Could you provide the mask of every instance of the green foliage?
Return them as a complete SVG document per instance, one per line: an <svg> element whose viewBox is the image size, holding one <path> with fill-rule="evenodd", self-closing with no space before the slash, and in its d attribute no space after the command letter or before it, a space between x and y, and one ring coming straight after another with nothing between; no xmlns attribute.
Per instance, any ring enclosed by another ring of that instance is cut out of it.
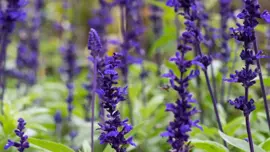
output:
<svg viewBox="0 0 270 152"><path fill-rule="evenodd" d="M31 144L32 144L39 147L46 149L52 152L75 152L75 151L68 147L62 144L46 140L39 139L33 138L29 138L28 140L31 146Z"/></svg>
<svg viewBox="0 0 270 152"><path fill-rule="evenodd" d="M267 152L269 152L270 150L270 138L268 138L268 139L259 145L259 146Z"/></svg>
<svg viewBox="0 0 270 152"><path fill-rule="evenodd" d="M246 141L245 140L232 137L225 134L220 131L219 132L220 136L228 143L240 149L245 151L249 151L250 150L249 145L250 144ZM257 152L265 152L265 150L264 150L258 146L254 144L254 150Z"/></svg>
<svg viewBox="0 0 270 152"><path fill-rule="evenodd" d="M220 144L216 142L204 140L192 140L190 141L192 146L194 146L194 148L204 150L206 152L229 152L229 150L227 148Z"/></svg>

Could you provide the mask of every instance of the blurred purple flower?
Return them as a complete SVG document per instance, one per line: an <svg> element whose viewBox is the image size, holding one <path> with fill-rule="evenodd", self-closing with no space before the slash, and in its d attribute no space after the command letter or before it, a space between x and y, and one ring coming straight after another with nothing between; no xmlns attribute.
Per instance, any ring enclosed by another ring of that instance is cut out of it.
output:
<svg viewBox="0 0 270 152"><path fill-rule="evenodd" d="M262 17L266 22L270 23L270 13L266 10L265 9L261 15L261 19Z"/></svg>
<svg viewBox="0 0 270 152"><path fill-rule="evenodd" d="M100 38L96 30L92 28L91 28L89 33L88 42L88 49L91 50L91 54L93 57L97 57L101 52L102 48L102 42L101 44Z"/></svg>
<svg viewBox="0 0 270 152"><path fill-rule="evenodd" d="M5 146L4 149L6 150L13 146L14 147L16 147L19 152L24 152L24 150L30 147L29 144L28 140L27 142L28 137L29 136L25 135L24 128L25 130L26 121L25 123L24 119L20 118L18 120L18 125L16 130L14 131L19 138L20 138L20 142L16 142L11 140L8 140L8 142Z"/></svg>

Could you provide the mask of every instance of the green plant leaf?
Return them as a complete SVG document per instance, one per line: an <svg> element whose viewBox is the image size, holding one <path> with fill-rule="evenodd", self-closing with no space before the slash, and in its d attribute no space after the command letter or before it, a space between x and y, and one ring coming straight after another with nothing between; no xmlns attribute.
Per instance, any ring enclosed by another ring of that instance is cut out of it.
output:
<svg viewBox="0 0 270 152"><path fill-rule="evenodd" d="M249 145L249 143L241 139L235 138L227 135L220 131L219 132L220 136L228 143L238 148L247 152L251 151L250 150ZM253 144L254 146L254 150L257 152L265 152L265 150L264 150L258 146L254 144Z"/></svg>
<svg viewBox="0 0 270 152"><path fill-rule="evenodd" d="M262 147L261 148L268 152L270 152L270 138L269 138L258 146Z"/></svg>
<svg viewBox="0 0 270 152"><path fill-rule="evenodd" d="M103 151L104 152L114 152L114 149L110 147L112 146L109 145L109 143Z"/></svg>
<svg viewBox="0 0 270 152"><path fill-rule="evenodd" d="M45 149L50 150L52 152L75 152L75 151L68 147L62 144L46 140L38 139L34 138L30 138L28 139L29 143L42 148Z"/></svg>
<svg viewBox="0 0 270 152"><path fill-rule="evenodd" d="M195 147L197 149L206 150L204 151L211 152L229 152L229 150L227 148L220 144L216 142L204 140L199 140L193 139L195 140L191 140L191 145Z"/></svg>
<svg viewBox="0 0 270 152"><path fill-rule="evenodd" d="M86 139L83 143L83 152L91 152L91 148L88 141Z"/></svg>
<svg viewBox="0 0 270 152"><path fill-rule="evenodd" d="M141 130L144 125L144 122L143 122L139 124L134 127L129 133L125 135L125 137L129 137L134 135L135 133L136 135L136 132L140 131L140 128Z"/></svg>
<svg viewBox="0 0 270 152"><path fill-rule="evenodd" d="M243 117L240 117L236 118L226 124L225 124L223 128L225 133L230 136L234 135L237 130L241 127L243 122L244 122L244 118Z"/></svg>

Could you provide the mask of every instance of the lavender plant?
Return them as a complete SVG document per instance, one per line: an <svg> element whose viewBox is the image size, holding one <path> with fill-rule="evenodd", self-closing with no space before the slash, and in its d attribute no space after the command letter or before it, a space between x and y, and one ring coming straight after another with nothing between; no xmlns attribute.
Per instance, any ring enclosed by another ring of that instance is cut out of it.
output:
<svg viewBox="0 0 270 152"><path fill-rule="evenodd" d="M248 136L248 140L250 147L250 152L254 152L254 148L253 143L249 118L250 113L255 109L254 100L248 98L249 92L249 88L256 83L255 78L261 74L261 70L259 60L261 58L263 58L262 51L257 52L256 40L254 28L259 24L256 18L261 18L261 15L259 11L260 6L257 1L244 0L245 7L242 12L237 15L237 17L244 20L243 25L237 24L238 28L231 28L232 34L235 39L244 43L244 48L240 55L241 59L245 62L245 67L239 71L235 71L235 74L231 74L229 79L224 79L229 82L241 83L245 90L245 95L232 100L227 101L232 105L234 105L236 109L242 110L245 117L246 123L246 128ZM269 117L267 103L265 100L265 105L267 118ZM264 86L261 80L261 85L263 96L265 95ZM251 66L257 62L257 67L253 70ZM254 50L251 48L253 43Z"/></svg>
<svg viewBox="0 0 270 152"><path fill-rule="evenodd" d="M61 136L62 128L62 115L60 111L57 111L54 116L55 128L55 132L58 138L62 137Z"/></svg>
<svg viewBox="0 0 270 152"><path fill-rule="evenodd" d="M260 60L261 57L262 59L262 51L258 51L258 50L255 33L255 28L258 24L257 18L261 18L268 22L270 17L269 13L265 10L262 14L259 10L260 6L257 0L253 1L249 0L245 0L244 2L245 6L241 13L240 13L236 16L240 19L243 19L243 25L239 24L237 24L237 28L231 29L233 37L237 40L243 42L244 44L244 49L241 54L241 59L245 61L246 66L242 71L246 71L243 78L246 78L246 80L240 80L238 81L234 80L237 82L241 82L245 88L245 98L243 104L247 104L248 102L248 91L249 87L253 85L253 84L248 85L243 83L248 83L245 81L250 81L255 84L255 81L252 81L256 76L258 73L260 80L260 84L263 98L264 102L265 111L267 119L269 130L270 128L270 121L269 110L267 102L266 94L262 75ZM257 66L256 70L252 72L251 68L250 70L250 65L254 63L252 62L255 61ZM247 120L245 121L248 121L248 115L246 116L245 114L245 116ZM237 71L235 76L239 75ZM253 48L252 50L252 46L253 44ZM240 73L241 75L241 70Z"/></svg>
<svg viewBox="0 0 270 152"><path fill-rule="evenodd" d="M122 44L121 45L121 49L122 59L121 70L123 77L123 81L126 86L128 83L128 77L129 69L128 69L130 64L139 63L141 63L141 59L135 58L135 57L131 55L130 50L133 49L140 55L143 53L141 47L139 40L140 33L141 34L142 34L144 30L138 12L142 4L141 0L131 2L126 0L118 0L120 1L116 1L116 4L120 5L121 19L121 32L123 40ZM129 98L129 96L127 96L127 103L129 107L129 109L133 109L132 104ZM129 114L131 119L131 123L133 123L133 115L132 110L129 110Z"/></svg>
<svg viewBox="0 0 270 152"><path fill-rule="evenodd" d="M106 28L113 22L113 19L111 15L111 9L112 9L114 5L104 0L99 0L99 6L100 8L93 10L93 14L95 14L95 16L88 21L88 23L91 28L96 30L99 35L102 46L101 49L102 49L99 54L101 55L99 56L104 56L107 51L108 47L108 40L107 36L108 32ZM85 104L86 116L88 112L89 113L91 101L92 95L91 91L92 87L92 84L87 84L83 87L89 92L87 96L88 104ZM103 121L104 119L104 110L100 104L99 112L99 116L100 116ZM92 71L89 72L89 76L87 77L91 78L91 72L93 73L93 69L91 69ZM103 61L99 61L98 64L102 62Z"/></svg>
<svg viewBox="0 0 270 152"><path fill-rule="evenodd" d="M37 72L39 64L39 55L40 49L39 45L40 37L40 33L43 10L42 10L44 6L44 0L35 0L34 3L34 14L35 14L32 19L32 24L30 28L30 32L29 49L31 50L31 54L33 57L33 63L31 69L32 72L34 76L36 82L37 76Z"/></svg>
<svg viewBox="0 0 270 152"><path fill-rule="evenodd" d="M166 2L166 6L173 7L175 12L182 15L185 19L186 32L185 32L183 36L187 38L189 43L190 43L194 44L194 48L198 56L193 60L198 62L195 63L203 68L202 69L204 73L207 84L208 90L209 91L214 109L219 130L223 131L222 125L220 120L219 113L217 107L217 102L214 95L210 82L207 70L207 67L211 64L211 60L212 60L210 56L207 56L202 53L200 45L200 42L203 38L198 28L196 27L195 22L198 21L198 13L196 8L197 8L196 4L194 0L186 1L178 0L180 1L169 0ZM226 143L224 140L224 144L226 147ZM179 10L183 9L182 10L182 11ZM189 48L191 48L190 45Z"/></svg>
<svg viewBox="0 0 270 152"><path fill-rule="evenodd" d="M24 119L23 118L19 118L18 121L18 125L16 130L14 131L16 134L20 139L19 143L12 140L8 140L8 142L5 146L4 149L6 150L10 148L11 147L16 147L18 151L19 152L24 152L24 150L30 147L30 146L27 140L28 138L28 136L24 134L26 133L24 132L26 123Z"/></svg>
<svg viewBox="0 0 270 152"><path fill-rule="evenodd" d="M127 93L127 87L117 87L118 74L115 68L119 68L121 65L121 56L115 53L110 57L105 57L105 61L103 66L99 67L98 71L98 81L100 85L97 91L101 100L103 108L107 110L107 118L104 123L99 123L101 133L99 138L101 144L109 143L113 149L117 152L126 152L126 145L130 144L131 145L135 146L131 136L127 140L124 136L132 130L132 126L127 123L129 119L121 120L120 116L120 112L116 108L118 103L125 100L125 96Z"/></svg>
<svg viewBox="0 0 270 152"><path fill-rule="evenodd" d="M199 71L197 70L188 71L190 67L198 61L191 60L187 60L185 56L187 52L191 51L193 49L189 45L190 41L188 37L187 38L188 31L185 31L182 35L181 39L182 43L179 43L178 50L179 52L176 53L176 56L171 58L170 61L174 62L177 66L180 72L180 77L176 76L172 70L168 71L170 72L162 76L169 78L171 87L178 93L179 97L175 103L168 103L166 106L166 111L172 112L174 116L174 120L170 122L169 126L167 127L166 131L160 135L164 137L168 137L168 143L172 145L172 150L178 152L186 152L190 151L191 147L189 145L188 140L189 136L188 134L194 126L202 129L198 124L200 120L192 120L193 115L199 112L195 107L193 107L191 103L195 103L196 101L192 96L192 95L188 90L189 81L193 78L197 77L199 75Z"/></svg>
<svg viewBox="0 0 270 152"><path fill-rule="evenodd" d="M221 58L224 64L221 70L221 72L223 76L223 78L225 78L228 72L228 64L230 60L230 49L228 45L228 41L230 37L229 33L227 32L228 28L228 20L234 16L232 11L231 10L231 5L232 1L230 0L221 0L219 1L220 7L220 13L221 17L220 24L220 34L222 39L221 42L221 50L222 50L221 54ZM225 84L223 80L222 82L220 92L220 102L223 103L224 103L225 89Z"/></svg>
<svg viewBox="0 0 270 152"><path fill-rule="evenodd" d="M76 50L75 46L70 40L69 43L64 45L60 48L61 54L62 52L63 60L64 60L63 65L60 69L60 71L61 73L66 75L66 86L68 90L68 96L66 100L66 101L68 105L68 119L71 120L71 117L73 109L74 108L72 102L73 102L74 86L73 81L75 77L79 72L80 71L76 61L76 54L75 50Z"/></svg>
<svg viewBox="0 0 270 152"><path fill-rule="evenodd" d="M16 22L24 19L26 15L24 11L21 9L26 5L28 1L26 0L9 0L5 11L1 11L0 15L1 33L1 41L0 60L0 83L1 87L0 98L0 109L2 114L3 112L3 101L5 92L6 84L6 79L4 71L5 71L6 61L6 54L8 45L10 42L10 36L14 30Z"/></svg>
<svg viewBox="0 0 270 152"><path fill-rule="evenodd" d="M91 109L92 113L91 120L91 148L93 152L94 150L94 128L95 110L95 98L96 90L98 85L97 83L98 79L97 78L98 72L99 72L97 68L99 57L102 51L102 46L99 35L98 34L95 29L90 29L88 40L88 50L91 50L91 55L89 58L89 59L93 64L93 71L92 88L92 92Z"/></svg>

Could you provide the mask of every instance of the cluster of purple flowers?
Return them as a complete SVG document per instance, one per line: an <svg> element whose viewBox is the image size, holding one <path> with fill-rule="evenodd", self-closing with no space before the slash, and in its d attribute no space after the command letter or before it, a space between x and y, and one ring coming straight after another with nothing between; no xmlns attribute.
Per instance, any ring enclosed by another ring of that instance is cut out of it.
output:
<svg viewBox="0 0 270 152"><path fill-rule="evenodd" d="M4 11L1 7L0 13L1 41L0 60L0 85L1 89L0 96L0 100L3 100L6 84L5 72L6 56L7 47L10 42L9 38L11 33L13 32L15 27L16 21L19 21L24 19L26 15L26 13L21 9L29 2L26 0L10 0L12 1L8 1L6 10ZM1 108L3 107L2 105Z"/></svg>
<svg viewBox="0 0 270 152"><path fill-rule="evenodd" d="M119 83L117 82L118 78L118 74L116 70L121 64L120 55L115 53L112 57L106 57L104 60L104 66L98 68L99 73L98 78L99 87L97 91L101 100L103 108L108 112L107 119L104 123L99 123L100 128L99 128L102 132L99 138L101 144L109 143L117 152L125 152L126 150L125 145L130 144L134 146L136 145L132 142L132 137L125 139L125 135L132 130L132 126L127 123L128 119L122 121L120 117L120 112L116 108L117 104L121 101L125 101L125 96L127 93L127 87L123 87L125 88L114 86Z"/></svg>
<svg viewBox="0 0 270 152"><path fill-rule="evenodd" d="M68 22L70 22L67 17L67 12L69 8L70 10L69 2L65 0L66 1L62 1L62 6L65 11L62 16L62 22L58 23L58 28L57 28L60 32L63 43L59 49L62 56L62 61L63 59L62 65L59 69L59 70L62 75L64 82L65 80L67 91L68 91L68 95L66 99L68 115L68 120L71 121L72 114L74 107L73 103L74 97L74 84L73 84L75 77L79 74L80 70L80 69L77 64L77 56L76 51L77 49L75 43L74 45L74 40L73 36L74 34L74 30L71 24L69 27L65 28L63 27L62 23L65 19ZM66 37L63 35L63 31L64 32L70 33L70 36Z"/></svg>
<svg viewBox="0 0 270 152"><path fill-rule="evenodd" d="M95 110L95 97L97 89L97 88L100 84L98 82L98 77L97 79L98 73L98 66L101 59L100 60L100 56L102 56L102 44L99 36L96 30L92 28L91 28L89 33L88 40L88 50L90 50L91 51L89 59L93 64L93 77L91 85L89 85L89 88L93 89L88 91L92 91L91 102L91 109L92 113L91 120L91 146L92 152L94 149L94 128Z"/></svg>
<svg viewBox="0 0 270 152"><path fill-rule="evenodd" d="M173 150L176 151L187 152L191 149L188 143L189 134L187 133L191 131L191 128L195 126L201 129L201 128L198 124L199 120L192 120L192 116L199 111L190 103L196 103L196 101L188 90L189 81L193 78L199 75L199 70L192 70L188 72L192 65L198 65L202 67L205 71L210 64L212 60L207 56L202 55L196 57L192 60L186 60L186 53L192 50L192 44L196 43L203 38L200 33L196 27L193 21L195 16L191 15L192 13L189 12L191 8L196 8L194 1L176 1L168 0L167 5L174 8L177 13L181 7L185 11L180 13L186 18L185 26L186 24L186 29L179 38L178 47L178 51L175 57L173 57L169 60L176 64L180 72L180 76L179 77L174 74L172 70L168 73L162 76L169 78L171 87L178 93L179 97L175 103L168 103L166 106L166 111L171 111L174 115L174 119L169 125L166 132L162 133L161 136L168 137L168 143L171 144Z"/></svg>
<svg viewBox="0 0 270 152"><path fill-rule="evenodd" d="M80 71L79 67L77 65L76 58L76 54L75 50L76 50L75 46L70 40L69 43L64 45L60 48L61 53L64 61L62 66L60 69L60 71L65 77L66 86L68 90L68 96L66 99L68 110L69 116L68 114L68 119L71 120L71 117L73 109L74 108L72 102L73 102L74 86L73 81L75 77Z"/></svg>
<svg viewBox="0 0 270 152"><path fill-rule="evenodd" d="M122 88L117 86L118 74L115 68L119 68L121 64L121 56L115 53L110 57L106 57L102 59L99 58L99 55L102 51L102 46L99 35L97 33L94 29L91 29L89 35L88 44L88 48L91 52L92 57L89 59L93 61L95 67L94 71L93 87L93 91L99 95L102 108L108 112L105 122L99 123L101 134L99 138L101 144L109 143L117 152L125 152L126 150L125 145L129 144L136 145L132 141L132 137L125 139L124 135L132 130L132 126L127 123L127 119L123 121L121 120L119 111L115 108L120 101L124 101L127 87ZM95 100L92 100L92 110L94 110L93 105Z"/></svg>
<svg viewBox="0 0 270 152"><path fill-rule="evenodd" d="M106 27L112 23L113 21L112 16L110 15L112 7L114 6L113 4L108 2L105 0L99 0L99 2L100 8L93 11L93 14L95 14L95 16L89 20L88 25L89 23L90 27L94 29L98 32L101 39L102 45L103 43L103 48L102 52L103 54L107 51L107 47L108 41L106 37L107 32ZM107 15L104 15L105 14Z"/></svg>
<svg viewBox="0 0 270 152"><path fill-rule="evenodd" d="M30 28L31 33L30 33L29 48L31 50L31 54L33 58L33 63L31 69L33 74L36 80L37 74L37 72L39 64L39 55L40 49L39 45L40 31L41 23L43 15L43 11L42 10L44 6L44 0L36 0L34 4L35 8L34 9L35 14L32 19L32 24Z"/></svg>
<svg viewBox="0 0 270 152"><path fill-rule="evenodd" d="M259 9L260 7L257 0L244 0L245 8L236 16L240 19L243 19L243 25L237 23L237 28L231 28L232 35L235 39L244 43L244 48L240 55L241 59L245 62L245 67L239 71L235 71L235 74L231 74L229 79L224 79L229 82L241 83L245 90L245 95L232 100L227 101L237 109L242 110L246 120L246 125L250 147L250 152L254 152L253 143L250 129L249 114L255 109L254 100L252 99L248 100L249 88L255 84L255 79L259 74L263 96L265 96L264 86L261 73L260 62L259 63L260 58L263 58L262 51L257 50L256 38L254 29L258 24L257 18L262 18L268 21L269 17L269 12L265 11L261 14ZM267 108L266 97L265 102L266 114L269 122L268 106ZM257 62L257 67L253 70L251 66Z"/></svg>
<svg viewBox="0 0 270 152"><path fill-rule="evenodd" d="M8 140L8 142L5 146L4 149L6 150L11 147L16 147L19 152L24 152L25 149L29 148L29 144L27 140L28 138L28 136L24 134L26 133L24 132L26 123L24 119L20 118L18 120L18 125L16 130L14 131L16 134L20 139L19 143L12 140Z"/></svg>
<svg viewBox="0 0 270 152"><path fill-rule="evenodd" d="M176 56L171 58L170 61L174 62L177 66L180 72L180 76L178 78L171 69L169 73L162 75L165 77L169 78L171 87L178 93L179 97L175 103L168 103L166 106L166 111L171 111L174 115L174 120L170 122L169 126L167 127L167 131L160 135L164 137L168 137L168 143L172 145L173 150L178 151L184 152L188 152L190 148L188 144L187 144L189 136L188 134L194 126L202 129L198 124L199 120L192 120L192 116L199 111L194 107L193 107L191 103L196 103L196 100L192 96L192 95L188 90L189 81L193 78L199 75L199 70L193 70L188 74L188 69L194 64L194 60L185 60L185 54L192 49L187 46L188 40L183 37L183 44L180 44L178 48L180 50L176 54Z"/></svg>

